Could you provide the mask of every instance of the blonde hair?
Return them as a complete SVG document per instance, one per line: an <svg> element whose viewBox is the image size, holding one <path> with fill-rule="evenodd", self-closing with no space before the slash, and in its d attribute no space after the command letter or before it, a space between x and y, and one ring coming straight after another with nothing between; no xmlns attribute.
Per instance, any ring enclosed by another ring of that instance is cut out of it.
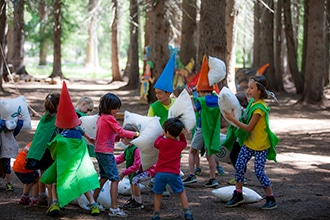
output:
<svg viewBox="0 0 330 220"><path fill-rule="evenodd" d="M94 107L94 105L93 101L90 97L84 96L86 97L82 97L76 102L75 107L76 108L84 102L85 102L87 106L87 110L88 109L92 111Z"/></svg>

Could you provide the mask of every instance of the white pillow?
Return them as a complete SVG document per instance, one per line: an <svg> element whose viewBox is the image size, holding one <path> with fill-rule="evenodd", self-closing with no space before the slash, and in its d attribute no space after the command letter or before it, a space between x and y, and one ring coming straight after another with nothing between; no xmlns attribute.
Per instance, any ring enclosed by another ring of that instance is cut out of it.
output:
<svg viewBox="0 0 330 220"><path fill-rule="evenodd" d="M235 191L235 186L224 186L226 187L222 187L212 190L212 193L217 197L223 202L228 202L232 197L234 189ZM258 193L251 189L247 187L243 187L243 198L245 199L245 203L252 203L260 201L262 198Z"/></svg>
<svg viewBox="0 0 330 220"><path fill-rule="evenodd" d="M111 204L110 191L110 187L111 181L107 180L104 184L97 199L97 202L102 205L105 209L109 209Z"/></svg>
<svg viewBox="0 0 330 220"><path fill-rule="evenodd" d="M226 147L222 146L220 148L220 152L216 154L213 155L215 155L215 159L218 161L224 162L227 163L231 163L230 156L230 152ZM226 137L226 135L221 133L220 134L220 142L221 144L225 141Z"/></svg>
<svg viewBox="0 0 330 220"><path fill-rule="evenodd" d="M178 116L182 113L182 117L181 119L184 125L186 130L189 131L193 129L196 123L196 118L192 101L186 89L184 89L180 94L173 104L169 109L168 114L168 118L173 118Z"/></svg>
<svg viewBox="0 0 330 220"><path fill-rule="evenodd" d="M11 130L15 129L15 128L17 124L17 117L18 113L20 113L24 122L22 129L32 129L31 120L28 108L25 97L23 96L19 96L19 97L11 99L4 100L0 100L0 118L4 120L6 120L6 125L7 129Z"/></svg>
<svg viewBox="0 0 330 220"><path fill-rule="evenodd" d="M158 149L154 148L154 143L157 137L161 134L163 130L160 124L159 119L159 118L154 117L153 119L149 121L148 126L141 132L139 137L131 141L131 143L137 146L140 150L140 154L143 171L149 168L157 162L158 158Z"/></svg>
<svg viewBox="0 0 330 220"><path fill-rule="evenodd" d="M231 113L233 109L234 111L234 116L238 121L241 116L242 112L241 107L239 101L232 91L228 88L227 87L223 87L220 92L218 96L218 105L222 114L228 122L236 127L238 127L230 121L225 117L224 112L226 112Z"/></svg>
<svg viewBox="0 0 330 220"><path fill-rule="evenodd" d="M95 138L96 136L96 122L99 116L100 115L97 114L93 115L83 116L79 118L81 120L81 124L80 126L90 137ZM87 139L85 139L87 144L92 145Z"/></svg>
<svg viewBox="0 0 330 220"><path fill-rule="evenodd" d="M224 62L220 59L213 57L209 56L208 62L209 70L208 74L209 86L211 86L217 83L218 83L224 79L226 75L226 66Z"/></svg>
<svg viewBox="0 0 330 220"><path fill-rule="evenodd" d="M137 146L140 150L140 154L143 171L149 168L157 162L158 158L158 150L154 146L154 142L158 136L162 133L162 127L159 121L160 117L154 117L144 116L134 113L128 112L130 111L125 111L124 122L123 124L132 123L136 124L140 130L140 136L132 141L131 143Z"/></svg>
<svg viewBox="0 0 330 220"><path fill-rule="evenodd" d="M122 195L131 195L130 184L129 178L125 177L119 182L118 187L118 193ZM142 189L145 187L143 184L139 184L141 190Z"/></svg>

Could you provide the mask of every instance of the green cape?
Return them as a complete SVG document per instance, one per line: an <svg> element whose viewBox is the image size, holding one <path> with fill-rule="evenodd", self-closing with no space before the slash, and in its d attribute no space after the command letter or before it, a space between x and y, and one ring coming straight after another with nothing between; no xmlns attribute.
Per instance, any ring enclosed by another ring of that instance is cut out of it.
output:
<svg viewBox="0 0 330 220"><path fill-rule="evenodd" d="M56 187L58 196L59 203L62 208L73 200L77 198L82 194L88 191L99 187L98 176L88 153L85 140L73 138L66 138L59 134L47 145L50 149L52 157L55 161L42 175L40 181L46 184L57 183Z"/></svg>

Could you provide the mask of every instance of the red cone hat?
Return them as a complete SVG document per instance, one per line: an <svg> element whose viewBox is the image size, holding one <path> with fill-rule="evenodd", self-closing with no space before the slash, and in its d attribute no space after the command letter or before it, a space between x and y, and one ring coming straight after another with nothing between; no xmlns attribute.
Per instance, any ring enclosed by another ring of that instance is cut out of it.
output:
<svg viewBox="0 0 330 220"><path fill-rule="evenodd" d="M213 91L213 87L211 86L209 86L208 73L209 71L208 60L206 55L204 55L202 65L200 72L199 77L197 84L197 90L200 91Z"/></svg>
<svg viewBox="0 0 330 220"><path fill-rule="evenodd" d="M60 99L58 107L55 125L59 128L66 129L74 128L80 124L80 121L77 115L71 100L65 81L63 81L63 84L61 92Z"/></svg>

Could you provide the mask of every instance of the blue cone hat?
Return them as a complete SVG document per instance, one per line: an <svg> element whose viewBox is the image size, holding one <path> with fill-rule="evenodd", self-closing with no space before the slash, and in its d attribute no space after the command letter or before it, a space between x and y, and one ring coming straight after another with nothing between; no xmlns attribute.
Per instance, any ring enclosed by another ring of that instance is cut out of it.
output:
<svg viewBox="0 0 330 220"><path fill-rule="evenodd" d="M156 88L167 92L173 93L173 83L175 71L175 59L176 53L172 53L172 54L169 60L159 78L154 86L155 90Z"/></svg>

